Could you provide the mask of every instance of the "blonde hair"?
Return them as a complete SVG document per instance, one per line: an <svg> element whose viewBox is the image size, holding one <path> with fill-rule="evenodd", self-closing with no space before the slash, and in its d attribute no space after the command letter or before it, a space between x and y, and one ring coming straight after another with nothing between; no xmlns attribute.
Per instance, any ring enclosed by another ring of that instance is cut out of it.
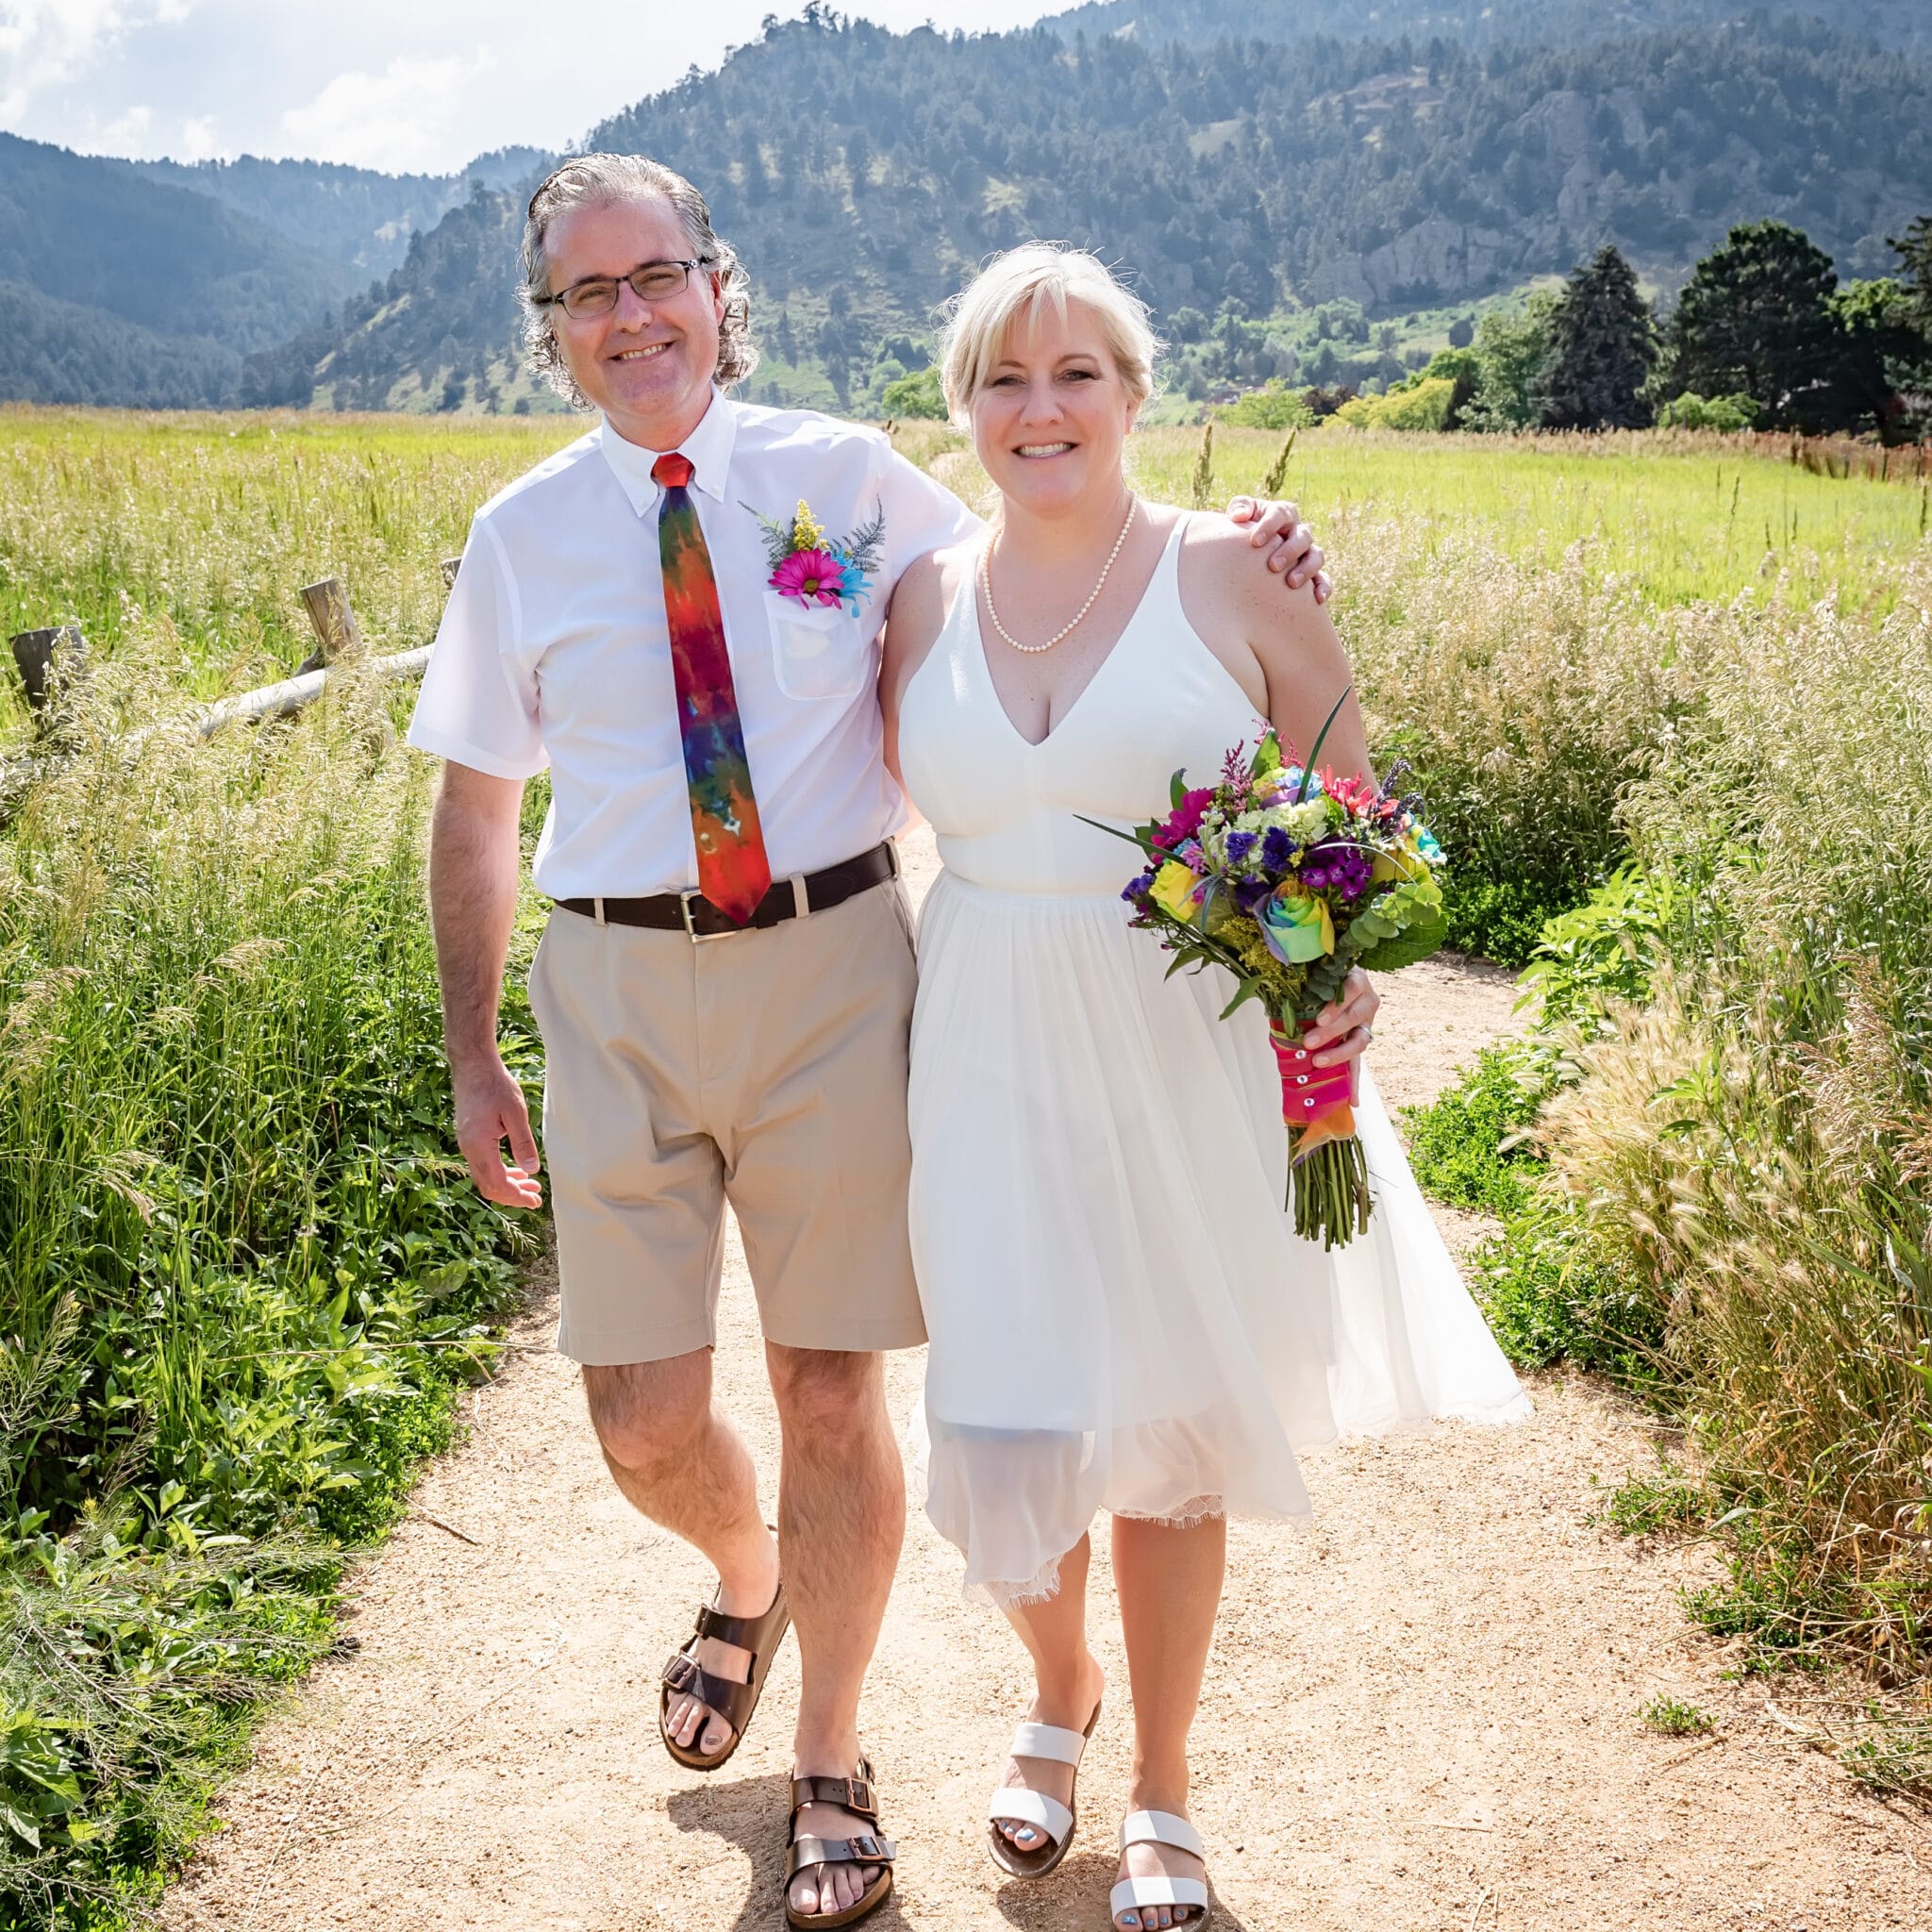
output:
<svg viewBox="0 0 1932 1932"><path fill-rule="evenodd" d="M1002 356L1010 330L1023 319L1034 323L1049 302L1062 322L1074 299L1092 309L1101 323L1108 352L1132 403L1138 408L1153 391L1155 358L1160 346L1150 324L1148 306L1131 292L1096 255L1060 243L1034 242L1011 249L992 258L944 309L940 340L941 386L953 422L962 427L973 400Z"/></svg>

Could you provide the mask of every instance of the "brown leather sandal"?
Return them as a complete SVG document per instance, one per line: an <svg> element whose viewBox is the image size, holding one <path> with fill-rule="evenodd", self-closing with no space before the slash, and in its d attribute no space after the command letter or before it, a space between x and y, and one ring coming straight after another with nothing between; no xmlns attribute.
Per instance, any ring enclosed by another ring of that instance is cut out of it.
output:
<svg viewBox="0 0 1932 1932"><path fill-rule="evenodd" d="M871 1832L838 1840L796 1836L798 1814L807 1804L833 1804L877 1824L878 1816L871 1762L861 1757L856 1778L801 1777L791 1780L792 1809L788 1832L789 1849L783 1879L785 1913L790 1925L803 1932L851 1925L876 1909L891 1892L896 1850L892 1840ZM880 1874L855 1905L839 1913L798 1914L791 1904L791 1882L804 1869L842 1863L880 1866Z"/></svg>
<svg viewBox="0 0 1932 1932"><path fill-rule="evenodd" d="M759 1700L763 1685L791 1621L784 1583L780 1577L771 1607L759 1617L726 1616L709 1604L699 1608L692 1639L668 1660L660 1679L659 1733L672 1758L688 1768L708 1773L722 1767L737 1750ZM693 1751L673 1740L665 1724L669 1703L676 1695L691 1695L728 1723L733 1734L727 1745L713 1757ZM737 1645L752 1654L751 1679L742 1683L723 1679L703 1669L691 1654L691 1645L703 1638Z"/></svg>

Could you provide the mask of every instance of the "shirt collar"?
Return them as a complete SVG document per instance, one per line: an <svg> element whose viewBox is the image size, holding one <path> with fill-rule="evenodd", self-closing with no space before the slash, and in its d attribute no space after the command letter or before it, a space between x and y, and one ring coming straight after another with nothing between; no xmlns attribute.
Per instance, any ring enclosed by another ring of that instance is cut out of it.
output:
<svg viewBox="0 0 1932 1932"><path fill-rule="evenodd" d="M735 442L736 420L730 400L715 389L705 415L680 446L694 466L692 487L722 504L724 500L729 463ZM647 449L622 437L605 417L596 431L602 453L636 513L641 517L655 508L662 491L650 474L660 452Z"/></svg>

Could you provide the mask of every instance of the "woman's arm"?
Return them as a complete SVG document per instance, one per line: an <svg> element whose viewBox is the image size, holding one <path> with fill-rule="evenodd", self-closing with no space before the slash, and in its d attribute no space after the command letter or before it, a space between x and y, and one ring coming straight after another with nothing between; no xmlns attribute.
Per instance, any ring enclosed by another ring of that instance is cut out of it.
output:
<svg viewBox="0 0 1932 1932"><path fill-rule="evenodd" d="M1315 761L1342 776L1374 777L1358 700L1341 640L1310 588L1287 591L1240 529L1212 519L1196 519L1184 542L1183 601L1196 628L1224 660L1238 639L1251 656L1243 669L1257 669L1266 692L1266 714L1288 752L1308 760L1332 709L1335 713ZM1381 1000L1367 974L1357 966L1347 975L1341 999L1325 1007L1305 1037L1322 1068L1358 1058L1373 1038L1372 1024ZM1246 689L1251 681L1235 674Z"/></svg>
<svg viewBox="0 0 1932 1932"><path fill-rule="evenodd" d="M909 565L893 587L881 642L879 696L884 726L884 759L891 774L905 790L898 758L898 724L900 704L907 686L938 638L944 622L946 575L938 555L926 555Z"/></svg>

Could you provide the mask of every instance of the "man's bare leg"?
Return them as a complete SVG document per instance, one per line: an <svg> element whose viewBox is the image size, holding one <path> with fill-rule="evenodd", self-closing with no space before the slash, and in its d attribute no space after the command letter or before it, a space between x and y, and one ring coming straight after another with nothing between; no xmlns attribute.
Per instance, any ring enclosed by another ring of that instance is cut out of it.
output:
<svg viewBox="0 0 1932 1932"><path fill-rule="evenodd" d="M711 1402L711 1351L705 1348L661 1361L612 1367L585 1366L583 1375L591 1414L610 1472L626 1499L646 1517L697 1546L719 1574L718 1607L727 1615L756 1617L770 1609L779 1579L779 1556L758 1505L756 1472L748 1449L728 1417ZM680 1744L710 1754L723 1750L733 1736L727 1720L688 1694L671 1699L665 1726ZM751 1658L741 1647L708 1639L699 1641L693 1653L702 1668L727 1681L749 1681Z"/></svg>
<svg viewBox="0 0 1932 1932"><path fill-rule="evenodd" d="M905 1506L903 1469L885 1407L882 1360L877 1355L793 1349L768 1342L767 1357L783 1438L778 1538L803 1672L794 1759L799 1775L850 1777L859 1761L858 1707L865 1674L875 1647L903 1540ZM878 1874L878 1867L843 1864L802 1872L791 1884L791 1904L802 1914L838 1912L855 1904ZM872 1823L834 1806L812 1805L801 1813L799 1834L837 1840L872 1831Z"/></svg>

